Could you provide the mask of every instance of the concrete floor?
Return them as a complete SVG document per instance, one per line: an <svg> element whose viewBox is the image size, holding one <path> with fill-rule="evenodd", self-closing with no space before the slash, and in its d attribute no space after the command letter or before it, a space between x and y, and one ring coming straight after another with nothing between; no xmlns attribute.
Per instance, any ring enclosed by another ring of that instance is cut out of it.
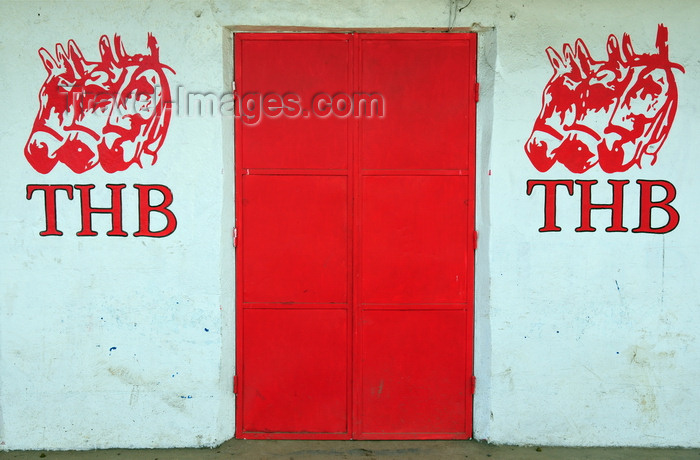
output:
<svg viewBox="0 0 700 460"><path fill-rule="evenodd" d="M34 460L38 459L55 460L86 460L90 459L139 460L221 460L230 458L263 460L268 459L300 460L313 459L408 459L525 460L700 460L700 449L591 448L536 447L497 446L473 441L259 441L231 440L216 448L210 449L151 449L139 450L117 449L85 451L22 451L0 452L0 459Z"/></svg>

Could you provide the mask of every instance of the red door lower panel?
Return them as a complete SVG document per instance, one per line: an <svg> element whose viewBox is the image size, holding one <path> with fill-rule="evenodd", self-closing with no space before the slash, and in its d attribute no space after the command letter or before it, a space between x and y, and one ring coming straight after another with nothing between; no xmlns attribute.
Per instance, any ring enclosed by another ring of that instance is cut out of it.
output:
<svg viewBox="0 0 700 460"><path fill-rule="evenodd" d="M347 433L348 388L346 384L348 376L347 310L258 308L245 310L243 319L246 329L243 345L246 370L242 382L243 387L252 390L243 393L244 402L243 427L246 432L271 433Z"/></svg>
<svg viewBox="0 0 700 460"><path fill-rule="evenodd" d="M466 316L464 311L456 310L419 309L417 305L412 311L398 310L376 310L366 309L361 313L362 335L362 346L361 414L359 422L362 437L379 439L398 438L451 438L464 436L467 420L466 410L468 395L465 383L467 377L466 334Z"/></svg>
<svg viewBox="0 0 700 460"><path fill-rule="evenodd" d="M360 286L360 304L395 304L403 307L418 304L455 304L460 308L466 308L469 281L467 277L469 260L468 253L468 178L464 176L362 176L361 181L360 262L362 280Z"/></svg>
<svg viewBox="0 0 700 460"><path fill-rule="evenodd" d="M236 34L235 77L239 100L249 101L236 119L237 333L237 438L316 439L461 439L471 437L472 409L474 169L476 37L471 34ZM371 113L356 111L314 112L319 95L353 101L356 95L378 94L382 109ZM296 113L265 109L265 102L282 100L291 94L301 107Z"/></svg>
<svg viewBox="0 0 700 460"><path fill-rule="evenodd" d="M245 263L241 268L243 276L242 297L246 309L261 303L272 303L289 307L301 304L335 304L347 309L348 297L349 252L348 248L349 226L347 177L339 176L293 175L258 175L243 175L241 189L245 197L241 211L244 227L241 232L242 246L241 250Z"/></svg>

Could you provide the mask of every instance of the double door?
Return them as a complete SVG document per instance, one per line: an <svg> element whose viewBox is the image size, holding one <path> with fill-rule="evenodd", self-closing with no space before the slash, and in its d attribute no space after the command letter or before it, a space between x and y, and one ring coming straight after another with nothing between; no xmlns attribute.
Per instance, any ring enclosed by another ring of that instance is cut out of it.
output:
<svg viewBox="0 0 700 460"><path fill-rule="evenodd" d="M237 333L237 438L345 439L458 439L471 437L473 324L475 75L476 37L471 34L235 34L235 75L239 107L236 119Z"/></svg>

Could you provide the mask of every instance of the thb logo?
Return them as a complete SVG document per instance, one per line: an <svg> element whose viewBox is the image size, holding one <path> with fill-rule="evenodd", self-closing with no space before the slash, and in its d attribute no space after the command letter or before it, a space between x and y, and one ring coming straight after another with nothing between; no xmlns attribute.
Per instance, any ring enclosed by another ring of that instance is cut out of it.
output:
<svg viewBox="0 0 700 460"><path fill-rule="evenodd" d="M33 169L43 174L50 172L60 161L78 174L100 165L108 173L125 170L134 163L141 165L143 155L150 156L153 164L166 135L170 119L170 90L164 70L172 70L160 62L158 45L154 35L148 34L148 54L127 54L119 35L115 35L113 45L106 36L102 36L99 43L100 60L88 62L74 41L70 40L66 49L60 44L56 45L55 57L42 47L39 53L48 74L39 92L40 107L24 152Z"/></svg>
<svg viewBox="0 0 700 460"><path fill-rule="evenodd" d="M598 184L598 180L527 180L527 195L531 195L535 187L542 186L544 199L544 224L538 231L543 232L558 232L563 229L557 225L556 217L557 213L557 188L563 188L570 196L574 196L574 183L580 188L580 225L575 228L575 232L595 232L596 228L591 225L591 215L593 210L603 210L610 211L610 226L605 228L605 232L626 232L630 229L623 224L624 194L624 188L631 181L609 179L608 183L612 188L612 197L610 203L592 203L592 187ZM632 229L632 233L649 233L660 234L667 233L675 229L679 223L680 217L678 211L670 204L676 198L676 189L671 183L661 180L640 180L635 181L639 186L639 214L638 226ZM662 225L652 223L654 211L663 219L665 214L665 221ZM653 198L655 189L663 192L663 199Z"/></svg>
<svg viewBox="0 0 700 460"><path fill-rule="evenodd" d="M142 165L142 156L150 156L153 164L166 136L170 119L170 88L164 70L173 70L160 63L158 46L155 37L148 35L148 54L128 55L119 36L115 35L113 45L105 35L99 41L100 61L87 61L74 41L70 40L66 49L60 44L56 45L55 57L42 47L39 53L48 74L39 93L40 107L23 154L38 173L47 174L60 162L76 173L82 173L100 165L106 173L122 172L134 164ZM111 215L112 228L105 233L109 236L128 236L122 226L122 191L127 184L106 184L112 195L109 206L95 207L90 196L95 184L67 185L29 184L26 190L26 200L43 193L46 229L38 233L42 236L60 236L64 233L58 228L57 199L58 191L70 200L79 195L82 228L76 236L95 236L99 233L93 229L92 217L95 213ZM165 185L133 184L138 194L138 229L132 236L162 237L173 234L178 221L170 208L173 201L172 191ZM160 217L154 230L151 219L153 215ZM157 203L152 202L152 192Z"/></svg>
<svg viewBox="0 0 700 460"><path fill-rule="evenodd" d="M581 173L597 165L607 173L626 171L634 165L642 168L644 159L653 164L671 128L678 103L678 94L673 69L683 70L682 66L669 61L668 29L660 23L657 30L656 53L642 54L634 52L629 34L624 34L621 45L613 34L607 40L607 60L595 61L583 41L578 39L573 48L567 43L560 54L550 46L546 51L554 72L543 92L542 108L525 147L526 152L534 167L542 172L548 171L557 161L574 173Z"/></svg>
<svg viewBox="0 0 700 460"><path fill-rule="evenodd" d="M111 218L112 227L105 235L125 237L129 234L123 230L122 191L126 188L126 184L106 184L111 193L110 205L106 207L98 207L93 205L91 198L91 191L96 187L92 184L76 185L63 184L51 185L29 184L27 188L26 200L31 200L35 193L43 193L46 229L40 232L40 236L60 236L64 233L58 229L57 208L57 196L59 191L64 192L68 200L73 200L75 194L79 196L82 229L75 235L80 236L98 236L97 232L93 229L92 218L93 214L108 214ZM151 185L133 184L138 193L138 214L139 228L132 236L159 237L164 237L173 233L177 225L177 220L174 214L169 208L173 201L172 191L164 185ZM152 230L151 219L153 213L159 214L166 224L160 229ZM153 205L151 198L151 191L161 195L162 202Z"/></svg>
<svg viewBox="0 0 700 460"><path fill-rule="evenodd" d="M557 162L573 173L583 173L598 165L606 173L624 172L636 165L654 164L671 128L678 103L678 95L673 70L683 70L682 66L669 61L668 29L660 23L657 30L656 53L640 54L634 51L628 34L624 34L621 45L613 34L607 40L607 60L595 61L583 41L578 39L573 48L566 43L561 54L549 46L546 51L554 71L543 92L541 110L525 147L525 151L534 167L541 172L549 171ZM539 232L558 232L562 230L556 223L557 190L562 188L573 196L575 183L580 189L580 223L575 232L593 232L597 229L591 225L591 213L595 210L610 211L611 221L606 232L628 232L628 227L623 224L624 189L630 180L607 180L613 190L610 202L592 202L592 187L598 184L597 180L531 180L527 181L526 194L531 195L536 186L543 186L544 223ZM636 180L639 187L639 222L631 231L635 233L667 233L676 228L680 220L680 213L670 204L676 197L676 188L668 180ZM654 189L663 194L663 198L653 198ZM657 216L653 223L652 214Z"/></svg>

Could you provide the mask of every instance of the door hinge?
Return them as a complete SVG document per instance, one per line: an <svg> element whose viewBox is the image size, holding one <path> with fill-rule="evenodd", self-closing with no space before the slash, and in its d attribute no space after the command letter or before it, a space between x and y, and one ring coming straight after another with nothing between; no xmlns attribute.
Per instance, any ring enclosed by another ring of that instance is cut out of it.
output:
<svg viewBox="0 0 700 460"><path fill-rule="evenodd" d="M232 92L232 96L234 100L234 103L238 98L236 82L234 79L231 83Z"/></svg>
<svg viewBox="0 0 700 460"><path fill-rule="evenodd" d="M479 102L480 90L480 85L477 81L475 84L475 102Z"/></svg>
<svg viewBox="0 0 700 460"><path fill-rule="evenodd" d="M233 392L234 394L238 394L238 379L237 375L234 375L233 380Z"/></svg>
<svg viewBox="0 0 700 460"><path fill-rule="evenodd" d="M473 233L473 249L476 250L478 246L478 231L474 230Z"/></svg>
<svg viewBox="0 0 700 460"><path fill-rule="evenodd" d="M472 395L474 395L476 391L476 377L474 376L471 377L472 391Z"/></svg>
<svg viewBox="0 0 700 460"><path fill-rule="evenodd" d="M238 242L238 234L237 229L235 226L232 231L233 245L234 248L237 248Z"/></svg>

